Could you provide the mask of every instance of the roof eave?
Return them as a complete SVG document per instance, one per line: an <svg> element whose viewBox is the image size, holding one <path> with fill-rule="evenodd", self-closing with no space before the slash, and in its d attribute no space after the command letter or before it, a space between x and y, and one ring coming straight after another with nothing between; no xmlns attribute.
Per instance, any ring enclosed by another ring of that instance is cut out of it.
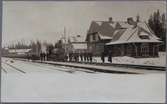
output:
<svg viewBox="0 0 167 104"><path fill-rule="evenodd" d="M147 41L140 41L136 42L117 42L113 43L115 42L106 43L106 45L111 45L122 44L135 43L162 43L162 41L149 41L151 42Z"/></svg>

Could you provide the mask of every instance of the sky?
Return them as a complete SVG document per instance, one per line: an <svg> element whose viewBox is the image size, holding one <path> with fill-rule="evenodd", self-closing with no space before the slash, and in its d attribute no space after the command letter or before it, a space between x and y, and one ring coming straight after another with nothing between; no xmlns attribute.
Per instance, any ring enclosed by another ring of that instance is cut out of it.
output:
<svg viewBox="0 0 167 104"><path fill-rule="evenodd" d="M108 17L112 17L114 21L125 21L129 17L134 17L134 20L137 14L141 15L140 16L140 21L147 21L150 15L151 14L158 9L160 10L160 13L166 13L166 1L98 1L61 1L3 1L3 19L2 44L3 46L7 45L21 41L27 43L31 40L39 40L54 43L61 38L64 32L65 27L66 35L67 37L80 35L83 40L85 39L87 30L88 30L91 23L91 21L108 21Z"/></svg>

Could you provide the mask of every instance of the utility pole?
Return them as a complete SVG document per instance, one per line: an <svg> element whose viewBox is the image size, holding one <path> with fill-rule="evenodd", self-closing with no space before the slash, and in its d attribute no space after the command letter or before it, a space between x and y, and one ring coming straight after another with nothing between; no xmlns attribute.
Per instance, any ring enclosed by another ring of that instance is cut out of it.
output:
<svg viewBox="0 0 167 104"><path fill-rule="evenodd" d="M67 52L66 47L66 28L64 26L64 38L65 46L64 44L65 48L65 53L66 55L66 50Z"/></svg>

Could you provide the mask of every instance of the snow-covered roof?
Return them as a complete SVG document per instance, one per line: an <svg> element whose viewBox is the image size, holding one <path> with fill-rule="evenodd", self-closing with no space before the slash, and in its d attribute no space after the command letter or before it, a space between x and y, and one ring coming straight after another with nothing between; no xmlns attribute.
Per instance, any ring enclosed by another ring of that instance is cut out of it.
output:
<svg viewBox="0 0 167 104"><path fill-rule="evenodd" d="M116 27L117 23L118 22L112 22L108 24L114 28Z"/></svg>
<svg viewBox="0 0 167 104"><path fill-rule="evenodd" d="M93 21L91 24L87 34L86 41L88 37L88 35L96 33L100 33L100 38L103 39L111 39L115 28L117 24L117 22L102 21Z"/></svg>
<svg viewBox="0 0 167 104"><path fill-rule="evenodd" d="M80 37L74 36L70 37L67 39L71 42L84 42L85 37L81 37L80 35Z"/></svg>
<svg viewBox="0 0 167 104"><path fill-rule="evenodd" d="M150 41L144 40L139 40L141 41L138 40L136 41L118 41L106 43L106 45L110 45L119 44L132 43L154 43L152 42L156 43L160 43L162 41L159 41L155 40L157 41L149 40Z"/></svg>
<svg viewBox="0 0 167 104"><path fill-rule="evenodd" d="M147 24L148 23L142 22L138 22L137 25L139 27L147 32L153 37L159 40L161 38L158 38L155 34Z"/></svg>
<svg viewBox="0 0 167 104"><path fill-rule="evenodd" d="M83 49L87 49L87 44L85 43L72 43L73 48L74 50L81 49L82 50Z"/></svg>
<svg viewBox="0 0 167 104"><path fill-rule="evenodd" d="M136 26L128 24L128 22L122 21L116 21L112 22L106 21L93 21L89 29L86 39L87 41L88 35L90 35L92 33L98 33L99 36L101 40L106 39L111 39L111 42L109 43L107 43L107 45L119 43L126 42L126 43L133 42L161 42L160 39L161 38L158 38L145 22L138 22L137 21ZM142 36L147 36L148 38L149 39L141 38L141 36ZM117 41L119 42L116 42Z"/></svg>
<svg viewBox="0 0 167 104"><path fill-rule="evenodd" d="M91 33L98 32L100 30L100 26L101 26L103 22L101 21L92 21L92 22L89 28L88 33L88 34Z"/></svg>
<svg viewBox="0 0 167 104"><path fill-rule="evenodd" d="M93 21L96 22L100 27L102 25L103 21Z"/></svg>
<svg viewBox="0 0 167 104"><path fill-rule="evenodd" d="M149 42L147 43L152 42L161 42L156 36L149 31L147 30L145 30L145 28L138 26L134 28L135 27L133 27L125 29L119 29L114 32L114 35L112 41L108 43L105 44L108 45L119 44L126 43L132 43L145 42ZM143 38L143 39L139 36L146 36L149 38Z"/></svg>
<svg viewBox="0 0 167 104"><path fill-rule="evenodd" d="M117 25L121 26L117 28L130 28L134 26L127 23L128 22L119 21L118 20Z"/></svg>
<svg viewBox="0 0 167 104"><path fill-rule="evenodd" d="M99 32L98 32L100 39L112 39L112 37L111 36L107 36L103 35Z"/></svg>

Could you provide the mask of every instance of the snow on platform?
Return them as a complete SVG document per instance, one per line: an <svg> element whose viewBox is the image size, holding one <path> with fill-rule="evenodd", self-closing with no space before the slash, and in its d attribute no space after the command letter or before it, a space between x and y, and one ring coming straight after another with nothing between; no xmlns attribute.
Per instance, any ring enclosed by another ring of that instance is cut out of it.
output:
<svg viewBox="0 0 167 104"><path fill-rule="evenodd" d="M1 101L4 102L125 102L130 103L128 102L149 103L165 103L165 80L166 75L164 72L160 71L154 73L138 74L126 74L92 73L84 73L80 72L74 73L68 73L60 71L56 71L56 69L60 69L60 67L37 63L32 64L29 62L14 60L14 63L11 64L27 72L24 74L19 74L18 72L14 72L2 73L1 88ZM63 67L62 70L66 70Z"/></svg>
<svg viewBox="0 0 167 104"><path fill-rule="evenodd" d="M119 64L127 64L138 65L142 65L157 66L161 66L165 67L166 65L166 53L164 52L159 52L159 57L155 58L135 58L126 56L120 57L113 57L112 63ZM94 59L94 63L95 62L101 63L102 62L100 57L95 57ZM105 57L105 63L111 63L108 61L108 57Z"/></svg>
<svg viewBox="0 0 167 104"><path fill-rule="evenodd" d="M137 68L124 67L110 66L112 65L108 66L101 65L89 64L79 63L63 62L47 61L46 61L42 63L49 64L64 66L75 67L79 68L83 68L96 71L105 72L121 73L136 74L141 74L152 73L156 73L160 71L154 70L145 70ZM39 60L38 62L40 62Z"/></svg>

